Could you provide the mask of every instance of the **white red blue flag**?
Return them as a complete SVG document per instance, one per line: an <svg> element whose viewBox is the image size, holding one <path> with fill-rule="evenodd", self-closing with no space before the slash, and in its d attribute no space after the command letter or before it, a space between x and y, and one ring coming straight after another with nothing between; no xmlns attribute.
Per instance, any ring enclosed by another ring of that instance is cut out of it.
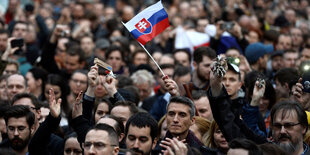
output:
<svg viewBox="0 0 310 155"><path fill-rule="evenodd" d="M161 2L162 1L160 1L155 4L148 7L138 14L125 24L124 25L139 42L143 45L150 41L156 36L166 29L169 25L168 15L163 6Z"/></svg>

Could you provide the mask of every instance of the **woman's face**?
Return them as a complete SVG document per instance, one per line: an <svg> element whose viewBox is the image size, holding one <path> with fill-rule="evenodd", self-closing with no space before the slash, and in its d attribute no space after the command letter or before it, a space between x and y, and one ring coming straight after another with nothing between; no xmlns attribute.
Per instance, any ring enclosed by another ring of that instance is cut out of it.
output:
<svg viewBox="0 0 310 155"><path fill-rule="evenodd" d="M214 137L214 143L216 144L217 148L219 148L221 150L228 150L229 148L228 144L221 131L217 128L214 133L213 135Z"/></svg>
<svg viewBox="0 0 310 155"><path fill-rule="evenodd" d="M266 112L270 103L271 102L267 99L263 98L260 100L259 109L259 111L262 112Z"/></svg>
<svg viewBox="0 0 310 155"><path fill-rule="evenodd" d="M27 83L30 93L32 93L36 91L36 89L40 89L36 84L37 82L33 76L34 75L30 72L27 72L26 77Z"/></svg>
<svg viewBox="0 0 310 155"><path fill-rule="evenodd" d="M77 142L77 138L73 137L72 137L68 139L65 144L64 149L64 155L73 155L71 154L78 155L82 155L82 148L81 150L78 140Z"/></svg>
<svg viewBox="0 0 310 155"><path fill-rule="evenodd" d="M95 123L97 123L97 122L100 118L104 116L108 113L109 113L109 109L108 104L104 102L100 102L96 110L95 115Z"/></svg>
<svg viewBox="0 0 310 155"><path fill-rule="evenodd" d="M49 91L52 87L53 88L56 100L58 100L61 96L61 92L62 94L61 89L60 87L56 85L46 84L45 87L44 94L46 99L48 100L49 98Z"/></svg>

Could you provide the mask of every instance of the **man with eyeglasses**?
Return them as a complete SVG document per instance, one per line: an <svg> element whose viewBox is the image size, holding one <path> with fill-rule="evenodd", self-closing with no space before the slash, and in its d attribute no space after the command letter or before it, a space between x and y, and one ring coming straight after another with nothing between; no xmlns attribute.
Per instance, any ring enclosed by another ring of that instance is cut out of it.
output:
<svg viewBox="0 0 310 155"><path fill-rule="evenodd" d="M110 126L106 124L97 124L94 128L88 131L85 138L85 142L83 144L84 151L84 155L117 155L119 151L119 145L118 136L115 130Z"/></svg>
<svg viewBox="0 0 310 155"><path fill-rule="evenodd" d="M26 155L28 152L28 145L31 138L31 136L35 131L35 115L30 111L29 107L22 105L18 105L10 107L6 113L5 118L6 125L7 127L8 139L3 141L0 145L0 148L8 148L12 150L14 152L19 155Z"/></svg>

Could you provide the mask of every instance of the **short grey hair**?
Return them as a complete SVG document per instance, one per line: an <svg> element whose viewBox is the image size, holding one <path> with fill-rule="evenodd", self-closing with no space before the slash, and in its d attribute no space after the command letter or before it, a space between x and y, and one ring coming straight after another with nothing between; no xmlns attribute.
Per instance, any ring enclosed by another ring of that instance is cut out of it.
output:
<svg viewBox="0 0 310 155"><path fill-rule="evenodd" d="M175 103L182 104L186 105L190 107L190 117L193 118L191 117L195 116L195 106L192 100L187 97L183 96L174 96L176 97L172 97L166 108L166 111L168 111L168 108L171 103Z"/></svg>
<svg viewBox="0 0 310 155"><path fill-rule="evenodd" d="M131 77L131 80L132 78L134 84L139 84L148 83L150 86L151 88L155 82L155 80L152 74L148 71L144 69L143 70L139 70L133 73Z"/></svg>

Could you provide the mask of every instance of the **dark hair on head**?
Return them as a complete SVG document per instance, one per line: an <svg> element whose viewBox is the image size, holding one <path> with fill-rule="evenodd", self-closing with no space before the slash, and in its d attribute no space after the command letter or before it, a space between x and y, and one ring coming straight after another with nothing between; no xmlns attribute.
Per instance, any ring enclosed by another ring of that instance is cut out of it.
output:
<svg viewBox="0 0 310 155"><path fill-rule="evenodd" d="M99 105L102 104L106 104L108 107L108 113L106 114L110 114L110 112L112 108L112 103L106 98L100 98L95 100L95 104L93 110L93 119L94 117Z"/></svg>
<svg viewBox="0 0 310 155"><path fill-rule="evenodd" d="M43 88L44 90L45 81L46 83L48 73L45 69L38 67L34 67L32 68L27 72L30 72L36 81L37 80L41 79L42 80L41 87L42 91L44 91Z"/></svg>
<svg viewBox="0 0 310 155"><path fill-rule="evenodd" d="M190 110L189 113L190 111L190 117L192 118L195 114L195 106L193 102L193 101L188 98L184 96L174 96L176 97L172 97L169 102L167 106L167 111L168 113L168 108L171 103L174 103L181 104L189 106Z"/></svg>
<svg viewBox="0 0 310 155"><path fill-rule="evenodd" d="M285 114L291 114L295 111L298 118L297 118L299 123L306 128L306 132L302 134L304 135L307 132L308 128L308 124L307 117L306 113L302 106L298 102L291 100L284 100L275 104L271 110L270 114L271 118L271 126L272 126L274 122L275 116L280 110L282 114L281 117L282 118L283 118L287 115Z"/></svg>
<svg viewBox="0 0 310 155"><path fill-rule="evenodd" d="M132 86L133 84L133 82L131 78L127 76L123 75L118 75L120 76L117 76L118 83L117 84L117 88L124 88L126 86Z"/></svg>
<svg viewBox="0 0 310 155"><path fill-rule="evenodd" d="M37 97L31 94L27 93L19 93L21 94L16 94L13 98L11 102L12 107L13 106L15 102L23 98L28 98L32 101L31 102L34 106L36 110L39 110L41 106L41 105Z"/></svg>
<svg viewBox="0 0 310 155"><path fill-rule="evenodd" d="M242 149L247 150L249 155L263 155L262 151L259 148L253 141L247 139L235 138L237 139L233 139L230 143L229 141L229 145L230 149Z"/></svg>
<svg viewBox="0 0 310 155"><path fill-rule="evenodd" d="M0 82L4 80L6 81L7 79L10 75L8 74L3 74L5 75L1 75L0 78Z"/></svg>
<svg viewBox="0 0 310 155"><path fill-rule="evenodd" d="M284 85L285 83L289 84L293 82L294 83L296 83L298 81L299 77L298 70L294 68L283 68L276 72L276 73L274 77L274 79L279 81L281 85Z"/></svg>
<svg viewBox="0 0 310 155"><path fill-rule="evenodd" d="M192 95L193 100L198 100L203 97L208 97L207 94L204 90L193 90Z"/></svg>
<svg viewBox="0 0 310 155"><path fill-rule="evenodd" d="M216 53L212 48L208 47L201 47L197 48L194 52L194 57L193 55L194 62L196 62L198 64L202 62L203 58L203 56L207 56L208 57L212 60L212 59L216 58Z"/></svg>
<svg viewBox="0 0 310 155"><path fill-rule="evenodd" d="M149 56L147 54L142 48L139 48L135 50L132 55L132 64L133 62L133 61L136 55L140 53L142 53L146 55L147 59L147 62L149 60Z"/></svg>
<svg viewBox="0 0 310 155"><path fill-rule="evenodd" d="M108 59L108 58L112 52L119 51L120 52L122 61L124 61L124 50L120 47L116 45L111 45L111 46L107 48L105 55L105 58Z"/></svg>
<svg viewBox="0 0 310 155"><path fill-rule="evenodd" d="M119 138L116 132L113 127L109 126L111 125L103 124L96 124L94 128L89 130L88 132L92 130L102 130L107 132L108 134L108 135L111 145L114 145L119 146L119 142L118 140Z"/></svg>
<svg viewBox="0 0 310 155"><path fill-rule="evenodd" d="M69 89L68 85L64 82L64 80L61 75L55 74L49 74L47 77L46 83L45 84L43 92L44 90L45 92L45 86L48 84L52 85L56 85L56 86L60 87L61 91L61 95L62 103L61 105L63 109L61 110L63 110L68 114L70 110L68 106L67 100L66 97L69 93ZM45 100L45 95L43 95L43 100Z"/></svg>
<svg viewBox="0 0 310 155"><path fill-rule="evenodd" d="M297 53L299 52L293 49L287 49L283 51L284 54L289 53Z"/></svg>
<svg viewBox="0 0 310 155"><path fill-rule="evenodd" d="M132 115L133 115L139 111L135 103L134 103L130 101L120 101L116 102L112 109L115 107L119 106L123 106L128 107L131 114Z"/></svg>
<svg viewBox="0 0 310 155"><path fill-rule="evenodd" d="M64 140L64 146L66 142L66 141L71 138L77 138L77 134L74 132L71 133L67 135L65 135Z"/></svg>
<svg viewBox="0 0 310 155"><path fill-rule="evenodd" d="M130 117L126 124L125 133L125 137L127 137L128 132L130 125L133 126L140 128L149 127L150 129L150 135L152 138L152 142L157 137L158 129L158 125L156 120L148 113L142 112L140 112Z"/></svg>
<svg viewBox="0 0 310 155"><path fill-rule="evenodd" d="M79 61L78 59L79 63L86 61L85 60L85 55L82 49L81 49L79 45L71 45L73 46L69 46L66 51L67 54L71 56L79 56Z"/></svg>
<svg viewBox="0 0 310 155"><path fill-rule="evenodd" d="M123 89L129 92L131 92L131 95L130 100L128 99L126 99L132 102L136 104L134 105L138 105L140 100L140 97L138 88L132 85L128 86L123 87Z"/></svg>
<svg viewBox="0 0 310 155"><path fill-rule="evenodd" d="M181 77L191 73L191 68L190 67L180 66L182 65L177 65L175 68L173 76L173 80L175 77Z"/></svg>
<svg viewBox="0 0 310 155"><path fill-rule="evenodd" d="M0 118L4 118L6 111L11 107L10 104L7 103L1 100L0 101Z"/></svg>
<svg viewBox="0 0 310 155"><path fill-rule="evenodd" d="M190 52L189 49L185 48L181 49L177 49L172 52L175 54L179 52L183 52L187 54L189 62L191 62L192 57Z"/></svg>
<svg viewBox="0 0 310 155"><path fill-rule="evenodd" d="M26 117L26 120L29 127L30 129L34 124L35 120L35 116L33 112L31 112L29 107L28 106L20 105L14 105L16 106L12 106L6 111L5 116L5 121L7 125L8 123L8 119L11 118L17 118Z"/></svg>
<svg viewBox="0 0 310 155"><path fill-rule="evenodd" d="M262 144L258 145L258 146L263 153L265 155L287 155L287 153L282 150L277 144L271 143L266 143Z"/></svg>
<svg viewBox="0 0 310 155"><path fill-rule="evenodd" d="M116 123L113 127L118 135L119 136L123 133L124 133L125 128L123 123L121 119L120 118L113 115L109 115L109 114L102 117L103 118L108 118L112 119L116 121Z"/></svg>

